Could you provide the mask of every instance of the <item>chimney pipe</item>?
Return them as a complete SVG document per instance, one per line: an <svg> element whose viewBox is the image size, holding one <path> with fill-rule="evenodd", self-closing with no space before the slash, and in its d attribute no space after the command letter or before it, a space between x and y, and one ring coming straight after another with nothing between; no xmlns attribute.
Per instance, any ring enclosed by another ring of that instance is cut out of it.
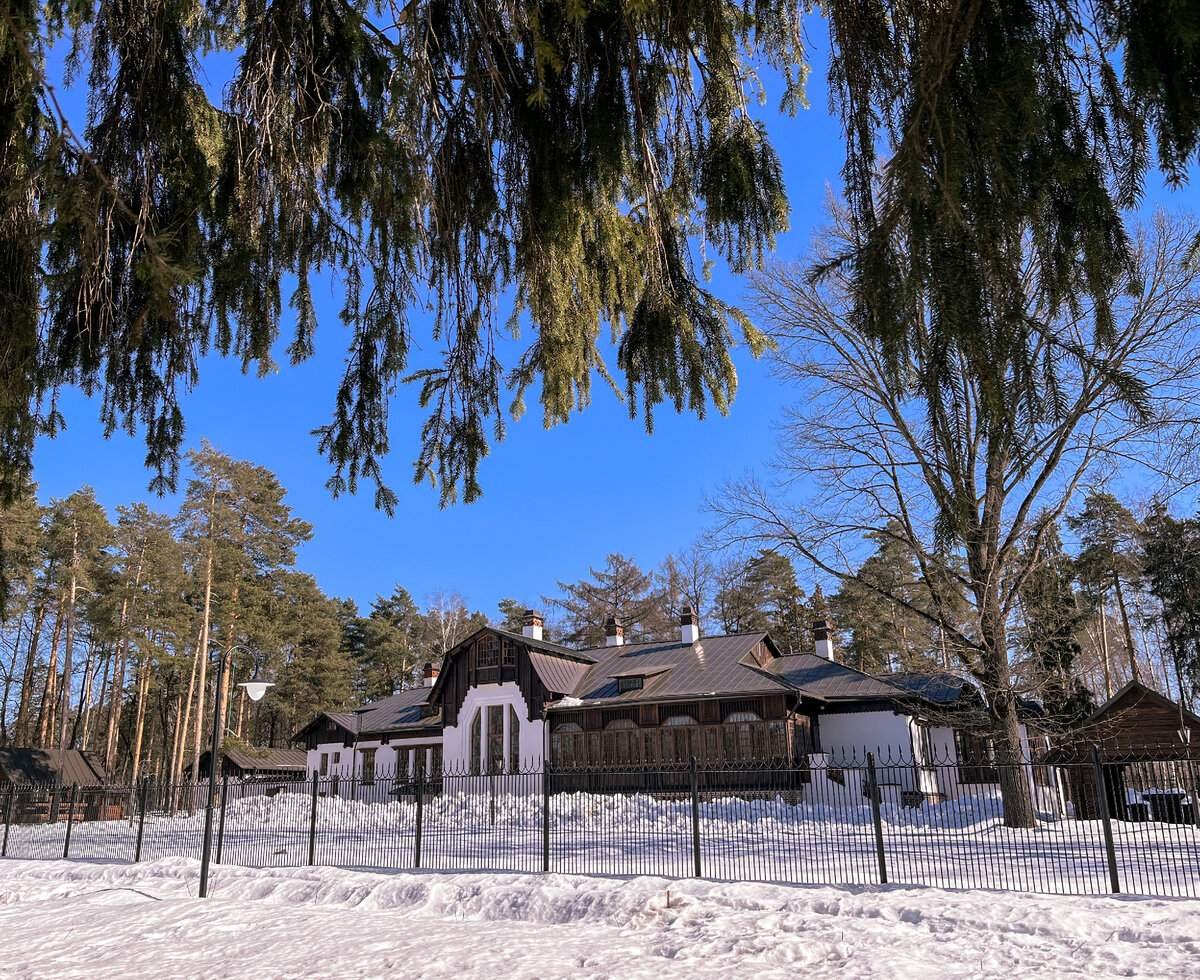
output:
<svg viewBox="0 0 1200 980"><path fill-rule="evenodd" d="M816 656L831 661L835 660L829 621L823 619L819 619L812 622L812 629L815 645L814 652Z"/></svg>
<svg viewBox="0 0 1200 980"><path fill-rule="evenodd" d="M700 635L697 616L692 606L688 604L682 608L680 618L680 628L681 642L685 645L692 645L699 639Z"/></svg>
<svg viewBox="0 0 1200 980"><path fill-rule="evenodd" d="M615 616L609 616L605 624L605 646L619 646L624 644L624 628L622 624L618 622Z"/></svg>
<svg viewBox="0 0 1200 980"><path fill-rule="evenodd" d="M542 640L544 620L541 614L532 609L528 609L524 611L522 619L522 635L536 640Z"/></svg>
<svg viewBox="0 0 1200 980"><path fill-rule="evenodd" d="M431 662L426 662L423 666L423 685L426 687L432 687L436 681L437 677L439 673L439 669Z"/></svg>

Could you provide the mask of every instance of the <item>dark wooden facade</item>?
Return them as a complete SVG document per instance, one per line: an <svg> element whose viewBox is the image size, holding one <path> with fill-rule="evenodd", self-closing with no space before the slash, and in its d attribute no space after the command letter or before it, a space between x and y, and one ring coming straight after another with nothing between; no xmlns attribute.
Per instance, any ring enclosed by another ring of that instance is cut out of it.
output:
<svg viewBox="0 0 1200 980"><path fill-rule="evenodd" d="M457 726L462 705L470 688L478 685L513 682L517 683L528 708L529 720L542 719L547 703L571 692L550 690L534 668L529 655L531 647L514 637L504 636L491 631L482 631L450 652L444 663L431 699L432 706L441 708L443 724L448 727Z"/></svg>
<svg viewBox="0 0 1200 980"><path fill-rule="evenodd" d="M693 757L709 766L768 761L783 763L802 759L816 749L816 728L809 714L793 710L785 693L767 695L598 706L553 710L550 719L550 753L552 766L559 768L676 766L686 764Z"/></svg>

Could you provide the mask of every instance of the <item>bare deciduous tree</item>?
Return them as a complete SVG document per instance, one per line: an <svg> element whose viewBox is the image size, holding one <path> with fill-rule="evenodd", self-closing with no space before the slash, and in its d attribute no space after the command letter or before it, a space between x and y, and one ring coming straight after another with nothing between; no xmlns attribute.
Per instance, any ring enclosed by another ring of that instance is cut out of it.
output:
<svg viewBox="0 0 1200 980"><path fill-rule="evenodd" d="M1046 310L1031 302L1025 313L1034 329L1030 348L1012 351L998 342L987 373L971 368L962 352L939 342L937 330L919 328L899 363L862 332L852 313L851 284L836 263L818 281L799 268L777 267L755 279L758 310L776 342L777 375L803 393L784 430L776 485L751 479L732 485L714 504L721 535L738 544L792 549L838 580L855 580L866 533L889 533L916 557L918 577L933 600L927 607L908 602L908 582L895 589L866 579L857 582L935 623L944 632L958 665L983 685L1008 825L1031 826L1035 820L1028 788L1011 764L1020 760L1017 678L1008 635L1024 580L1037 565L1043 536L1084 488L1120 469L1177 484L1192 469L1200 363L1195 331L1200 324L1200 269L1188 253L1197 231L1194 223L1160 216L1137 239L1140 280L1110 284L1115 322L1096 317L1094 305L1081 300L1069 308ZM1032 247L1022 273L1030 286L1043 275ZM818 249L818 263L835 250L837 229ZM925 383L932 373L943 379L936 398ZM1035 376L1013 379L1033 364Z"/></svg>

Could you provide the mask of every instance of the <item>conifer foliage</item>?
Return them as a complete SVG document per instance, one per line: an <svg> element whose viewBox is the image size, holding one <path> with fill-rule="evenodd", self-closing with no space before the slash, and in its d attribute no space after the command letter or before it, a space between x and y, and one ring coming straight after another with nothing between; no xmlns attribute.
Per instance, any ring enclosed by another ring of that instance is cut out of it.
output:
<svg viewBox="0 0 1200 980"><path fill-rule="evenodd" d="M511 382L518 402L535 382L548 425L587 403L592 372L607 375L598 346L605 323L620 339L618 358L633 413L664 402L700 412L729 405L737 382L729 350L737 332L759 343L747 320L702 286L688 238L695 229L738 270L756 262L787 221L779 159L747 109L756 50L785 75L787 106L797 104L801 71L799 11L784 0L576 3L319 0L148 0L6 4L0 19L0 243L0 297L17 315L0 358L22 369L5 373L0 408L4 489L10 500L28 470L33 437L58 426L52 394L69 382L99 394L107 429L143 424L156 485L175 486L182 435L181 390L196 382L199 355L214 349L262 373L269 370L286 303L296 311L291 361L312 355L316 332L311 277L332 269L344 287L341 315L349 333L346 369L318 440L332 467L335 493L374 480L379 505L390 510L396 498L381 482L389 397L409 368L413 306L430 300L441 362L413 373L428 414L415 476L439 481L443 500L478 496L477 464L502 426L502 387ZM86 125L77 134L64 119L47 63L51 44L65 44L90 93ZM507 371L496 351L503 320L532 326L532 340ZM233 78L221 94L205 89L204 58L227 53L237 58Z"/></svg>

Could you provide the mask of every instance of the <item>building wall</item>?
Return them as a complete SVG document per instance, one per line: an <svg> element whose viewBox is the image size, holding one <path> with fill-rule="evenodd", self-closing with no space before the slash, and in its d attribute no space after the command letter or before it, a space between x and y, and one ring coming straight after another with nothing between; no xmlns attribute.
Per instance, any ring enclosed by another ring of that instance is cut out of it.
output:
<svg viewBox="0 0 1200 980"><path fill-rule="evenodd" d="M436 736L425 735L412 738L392 737L385 746L379 738L362 739L352 747L348 747L341 741L321 744L307 752L307 767L308 777L319 771L322 753L328 756L327 776L343 779L359 779L362 775L362 749L375 749L375 772L380 778L405 777L411 776L412 755L415 746L426 746L425 772L433 770L432 745L441 744L442 739Z"/></svg>
<svg viewBox="0 0 1200 980"><path fill-rule="evenodd" d="M504 761L507 770L512 739L510 706L514 709L519 728L517 733L520 764L524 770L542 766L545 741L545 722L540 719L529 720L529 707L516 681L497 684L487 684L469 688L458 713L458 724L446 726L443 731L444 768L449 773L468 773L471 765L471 726L477 712L489 706L503 706L504 732ZM486 718L480 724L480 758L482 767L486 769L487 751L487 733Z"/></svg>

